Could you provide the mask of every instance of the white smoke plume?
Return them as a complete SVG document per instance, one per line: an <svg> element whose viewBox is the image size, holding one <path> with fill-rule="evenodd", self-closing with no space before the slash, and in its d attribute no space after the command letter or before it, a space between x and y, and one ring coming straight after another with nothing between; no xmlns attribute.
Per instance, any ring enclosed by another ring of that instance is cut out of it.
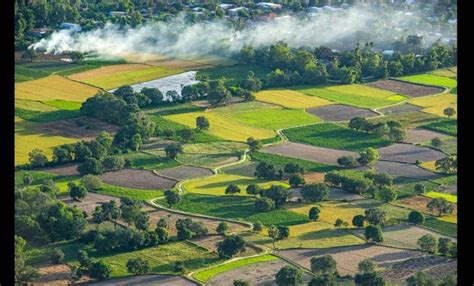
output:
<svg viewBox="0 0 474 286"><path fill-rule="evenodd" d="M210 22L188 23L184 20L184 15L179 16L168 22L160 22L150 23L133 28L120 28L113 24L106 24L104 28L75 34L65 30L54 32L51 36L33 44L32 48L55 54L73 51L92 52L105 56L117 56L127 53L142 53L173 56L183 55L231 54L239 51L244 44L249 44L256 48L269 45L281 40L287 42L290 47L308 46L313 47L322 45L341 50L352 48L356 42L374 42L375 46L382 49L389 49L394 41L404 36L416 34L423 36L424 45L427 46L440 39L446 40L456 37L456 29L455 25L432 26L427 20L429 12L415 9L409 11L398 11L387 9L378 9L365 5L357 5L335 12L323 11L314 17L300 16L287 17L267 22L256 22L241 30L233 28L222 20Z"/></svg>

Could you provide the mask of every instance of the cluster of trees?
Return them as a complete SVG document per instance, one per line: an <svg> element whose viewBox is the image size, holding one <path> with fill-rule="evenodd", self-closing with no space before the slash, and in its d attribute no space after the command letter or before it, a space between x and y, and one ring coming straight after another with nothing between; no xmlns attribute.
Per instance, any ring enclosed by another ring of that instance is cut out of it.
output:
<svg viewBox="0 0 474 286"><path fill-rule="evenodd" d="M364 215L357 215L353 217L352 222L353 225L360 228L364 226L367 221L368 225L365 229L365 236L368 241L377 242L383 242L383 235L381 225L382 227L385 223L387 215L383 210L376 208L369 208L371 209L366 209Z"/></svg>
<svg viewBox="0 0 474 286"><path fill-rule="evenodd" d="M293 184L300 185L304 184L304 180L301 176L305 171L303 167L297 164L289 163L285 164L284 168L277 171L274 165L266 162L261 162L256 168L255 174L254 174L257 178L267 180L280 180L285 177L289 177ZM249 146L250 150L260 147L260 142L252 138L248 138L247 142Z"/></svg>
<svg viewBox="0 0 474 286"><path fill-rule="evenodd" d="M437 171L447 174L456 174L457 172L457 156L450 156L435 161L435 167Z"/></svg>
<svg viewBox="0 0 474 286"><path fill-rule="evenodd" d="M268 236L272 238L272 242L274 249L276 249L275 242L277 240L282 240L288 238L290 234L290 230L288 226L279 226L271 225L268 229Z"/></svg>
<svg viewBox="0 0 474 286"><path fill-rule="evenodd" d="M457 243L448 238L440 237L437 240L432 234L426 234L418 239L417 243L421 250L434 254L438 254L444 256L457 257Z"/></svg>
<svg viewBox="0 0 474 286"><path fill-rule="evenodd" d="M357 166L357 164L363 165L367 165L378 160L379 158L379 154L377 150L373 148L370 147L360 152L359 153L359 158L355 159L351 156L343 156L337 159L337 162L339 166L346 168L352 168L356 166Z"/></svg>
<svg viewBox="0 0 474 286"><path fill-rule="evenodd" d="M406 138L406 130L402 128L402 124L398 121L390 120L386 122L372 123L366 119L361 117L355 117L350 120L348 127L358 131L363 131L369 133L375 134L381 137L385 137L394 142L403 142Z"/></svg>
<svg viewBox="0 0 474 286"><path fill-rule="evenodd" d="M417 273L410 277L406 279L406 282L408 286L416 286L420 285L433 286L454 286L458 285L456 277L453 275L447 275L441 278L438 282L431 278L425 273L423 272L417 272Z"/></svg>
<svg viewBox="0 0 474 286"><path fill-rule="evenodd" d="M281 208L285 203L288 197L288 190L282 186L276 185L271 185L267 190L261 190L257 187L259 186L251 185L246 189L249 189L253 195L257 194L255 190L259 190L257 193L261 196L254 202L255 210L258 212L267 212L272 210L276 208Z"/></svg>
<svg viewBox="0 0 474 286"><path fill-rule="evenodd" d="M393 183L393 178L389 175L385 173L365 172L363 178L355 178L347 176L337 172L329 172L325 174L324 182L329 185L340 188L351 193L364 194L370 194L374 198L383 200L385 202L391 202L397 199L397 192L391 187Z"/></svg>
<svg viewBox="0 0 474 286"><path fill-rule="evenodd" d="M451 66L457 64L457 47L453 48L437 43L425 50L421 50L421 39L416 36L411 36L406 39L420 49L421 56L411 51L402 54L400 49L390 58L383 57L383 55L373 51L373 43L367 43L363 46L357 43L355 49L342 52L336 52L329 48L323 46L312 49L307 47L291 48L285 43L281 42L259 49L255 49L248 45L241 49L239 57L242 63L254 63L274 69L263 80L264 87L286 86L300 84L320 84L332 80L347 84L359 82L364 78L380 79L392 76L394 77L412 73L430 71L438 68ZM405 46L401 43L400 47Z"/></svg>
<svg viewBox="0 0 474 286"><path fill-rule="evenodd" d="M176 223L177 234L178 240L184 240L189 239L195 237L200 237L204 236L208 234L208 230L206 226L201 221L197 222L195 222L188 218L184 219L178 219Z"/></svg>
<svg viewBox="0 0 474 286"><path fill-rule="evenodd" d="M245 241L241 236L237 235L232 235L228 236L222 241L217 244L217 252L220 258L230 258L241 252L245 251Z"/></svg>

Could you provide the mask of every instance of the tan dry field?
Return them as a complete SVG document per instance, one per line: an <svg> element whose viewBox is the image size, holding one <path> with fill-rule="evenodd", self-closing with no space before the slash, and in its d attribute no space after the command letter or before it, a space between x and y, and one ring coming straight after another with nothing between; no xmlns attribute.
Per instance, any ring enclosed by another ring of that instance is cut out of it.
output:
<svg viewBox="0 0 474 286"><path fill-rule="evenodd" d="M176 59L162 59L158 60L147 61L144 63L155 66L160 66L170 68L179 68L187 70L193 70L205 68L212 67L212 65L208 65L201 63L193 61L188 60Z"/></svg>
<svg viewBox="0 0 474 286"><path fill-rule="evenodd" d="M399 200L396 201L396 204L403 206L420 211L424 213L429 214L436 216L439 215L437 214L439 213L428 210L427 205L432 199L427 197L421 196L411 196L413 197L406 198ZM456 216L457 214L457 204L453 204L454 208L454 212L450 215Z"/></svg>
<svg viewBox="0 0 474 286"><path fill-rule="evenodd" d="M62 100L83 102L88 98L93 96L99 92L99 89L85 84L79 83L69 79L57 75L54 75L34 80L15 84L15 99L40 100L40 101L49 100Z"/></svg>
<svg viewBox="0 0 474 286"><path fill-rule="evenodd" d="M101 177L102 181L108 184L122 187L131 188L140 190L155 190L168 189L173 187L178 181L159 176L148 170L127 169L123 169L118 171L104 173Z"/></svg>
<svg viewBox="0 0 474 286"><path fill-rule="evenodd" d="M285 266L291 265L290 264L281 259L273 260L274 261L261 262L248 265L241 267L235 268L231 270L220 273L210 279L208 282L209 285L228 286L232 286L234 280L241 280L248 281L252 285L264 286L276 285L275 280L275 276L278 271ZM311 278L309 274L305 273L303 275L303 280L307 283Z"/></svg>
<svg viewBox="0 0 474 286"><path fill-rule="evenodd" d="M357 267L358 263L365 259L370 258L376 263L378 267L385 270L380 274L391 281L395 281L399 282L419 271L425 271L437 265L444 263L448 263L452 260L445 258L426 254L418 251L397 249L383 246L372 245L366 245L344 247L323 249L304 249L286 250L278 251L277 254L292 261L309 270L310 270L310 259L315 256L331 255L337 261L337 269L340 275L355 275L358 271Z"/></svg>
<svg viewBox="0 0 474 286"><path fill-rule="evenodd" d="M183 165L185 166L181 166L170 168L168 168L163 170L159 170L158 173L166 177L174 178L175 179L179 181L187 179L190 179L202 177L206 177L210 176L214 174L210 169L190 166Z"/></svg>
<svg viewBox="0 0 474 286"><path fill-rule="evenodd" d="M370 110L341 104L334 105L330 105L319 107L314 108L310 108L305 111L320 118L325 121L346 121L351 119L355 117L362 117L364 118L378 116L379 114Z"/></svg>
<svg viewBox="0 0 474 286"><path fill-rule="evenodd" d="M141 275L139 276L134 276L97 282L96 283L92 283L89 285L102 286L126 286L137 285L152 286L156 285L181 286L195 286L199 284L187 279L180 276L168 275Z"/></svg>
<svg viewBox="0 0 474 286"><path fill-rule="evenodd" d="M288 141L281 144L273 145L266 147L262 148L259 152L274 154L294 158L320 163L328 164L333 165L337 165L337 159L343 156L351 156L354 158L358 158L359 154L356 152L341 150L327 148L314 146L298 143Z"/></svg>
<svg viewBox="0 0 474 286"><path fill-rule="evenodd" d="M443 91L443 88L426 86L410 83L387 79L389 80L384 80L368 83L365 85L377 88L394 92L399 94L408 96L413 97L418 97L430 95L439 93Z"/></svg>
<svg viewBox="0 0 474 286"><path fill-rule="evenodd" d="M100 68L71 75L69 78L78 81L87 81L91 79L95 78L99 76L101 77L112 76L116 74L142 70L148 68L149 66L142 64L123 64L119 65L104 66Z"/></svg>
<svg viewBox="0 0 474 286"><path fill-rule="evenodd" d="M304 178L306 183L319 183L324 182L325 173L313 172L311 173L307 173L303 175Z"/></svg>
<svg viewBox="0 0 474 286"><path fill-rule="evenodd" d="M62 199L63 202L70 206L76 206L87 213L88 215L92 215L96 207L101 205L102 203L112 201L110 200L116 201L116 202L119 207L120 203L120 199L116 197L109 196L96 193L88 192L87 196L81 201L79 202L72 199L68 197Z"/></svg>
<svg viewBox="0 0 474 286"><path fill-rule="evenodd" d="M148 212L150 219L150 229L156 229L156 225L160 218L163 218L167 220L169 229L168 229L171 236L175 236L177 232L176 225L176 221L179 219L184 219L189 218L197 222L202 222L208 229L208 234L217 234L216 229L220 222L222 222L221 220L206 218L201 218L190 216L183 214L172 213L165 210L154 210ZM243 231L247 229L244 225L235 223L227 222L229 228L228 233L234 232L237 233Z"/></svg>
<svg viewBox="0 0 474 286"><path fill-rule="evenodd" d="M63 165L58 167L46 168L40 168L35 170L39 171L46 172L55 174L61 176L72 176L77 175L79 174L77 170L77 168L78 164L69 164L67 165Z"/></svg>
<svg viewBox="0 0 474 286"><path fill-rule="evenodd" d="M408 129L407 132L407 138L404 142L413 143L421 143L432 140L432 139L436 138L440 138L447 137L447 135L442 133L437 132L421 128L416 128L412 129Z"/></svg>

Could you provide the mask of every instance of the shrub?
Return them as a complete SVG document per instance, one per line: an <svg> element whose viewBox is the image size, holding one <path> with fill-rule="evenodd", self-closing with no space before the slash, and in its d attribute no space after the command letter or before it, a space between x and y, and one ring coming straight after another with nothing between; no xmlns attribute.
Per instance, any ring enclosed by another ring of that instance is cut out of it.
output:
<svg viewBox="0 0 474 286"><path fill-rule="evenodd" d="M275 208L274 202L271 199L264 197L257 199L254 204L256 212L266 212L270 211Z"/></svg>
<svg viewBox="0 0 474 286"><path fill-rule="evenodd" d="M102 180L97 176L96 176L89 174L84 176L80 179L80 185L87 189L88 191L92 191L100 189L102 184Z"/></svg>
<svg viewBox="0 0 474 286"><path fill-rule="evenodd" d="M327 199L328 193L329 191L327 187L322 183L318 183L316 184L310 184L306 185L302 188L301 193L302 197L307 201L314 202L319 202L324 200Z"/></svg>
<svg viewBox="0 0 474 286"><path fill-rule="evenodd" d="M337 163L342 167L351 168L356 166L357 165L357 161L351 156L344 156L337 159Z"/></svg>
<svg viewBox="0 0 474 286"><path fill-rule="evenodd" d="M421 250L431 253L436 253L438 246L438 242L434 236L430 234L427 234L418 239L417 243L419 246Z"/></svg>
<svg viewBox="0 0 474 286"><path fill-rule="evenodd" d="M58 248L54 248L52 252L50 257L53 264L59 264L63 263L65 255L63 251L62 250Z"/></svg>
<svg viewBox="0 0 474 286"><path fill-rule="evenodd" d="M370 225L366 227L365 232L365 237L368 241L377 242L383 242L383 235L381 227L379 225L373 226L375 225Z"/></svg>
<svg viewBox="0 0 474 286"><path fill-rule="evenodd" d="M310 261L311 265L311 271L316 274L333 274L336 272L336 268L337 264L333 257L329 255L323 255L325 256L316 257L312 257Z"/></svg>
<svg viewBox="0 0 474 286"><path fill-rule="evenodd" d="M415 224L420 225L424 223L425 219L424 214L419 211L414 210L410 212L408 216L408 221L411 223Z"/></svg>
<svg viewBox="0 0 474 286"><path fill-rule="evenodd" d="M365 222L365 217L362 215L357 215L353 217L352 224L357 227L363 227Z"/></svg>

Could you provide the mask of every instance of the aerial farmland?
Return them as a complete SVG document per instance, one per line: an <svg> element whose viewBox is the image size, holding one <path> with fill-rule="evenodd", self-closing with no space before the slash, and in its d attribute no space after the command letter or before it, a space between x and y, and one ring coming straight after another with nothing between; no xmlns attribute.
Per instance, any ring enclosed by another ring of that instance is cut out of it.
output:
<svg viewBox="0 0 474 286"><path fill-rule="evenodd" d="M419 15L405 14L418 5L427 13L444 13L440 19L456 18L454 4L404 3L386 9L366 3L323 5L321 1L272 3L158 4L152 1L117 1L116 5L87 1L64 5L77 12L77 17L61 23L43 21L19 31L15 63L15 218L16 282L37 285L276 285L420 285L420 281L430 280L435 285L457 285L457 95L457 53L453 23L442 23L445 40L433 38L434 31L425 31L422 37L405 25L408 35L393 34L377 29L366 35L357 29L361 16L378 22L383 30L386 19L404 16L410 21L426 21ZM22 18L41 8L24 2L19 7ZM327 32L316 34L310 31L327 28ZM194 37L195 31L203 31L199 40Z"/></svg>

